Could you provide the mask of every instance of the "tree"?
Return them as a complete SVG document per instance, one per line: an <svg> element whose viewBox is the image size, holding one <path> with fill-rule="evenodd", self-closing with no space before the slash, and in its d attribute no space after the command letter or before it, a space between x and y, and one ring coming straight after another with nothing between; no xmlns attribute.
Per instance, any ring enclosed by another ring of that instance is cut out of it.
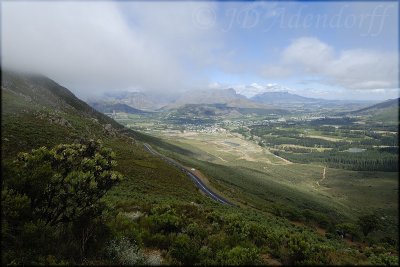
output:
<svg viewBox="0 0 400 267"><path fill-rule="evenodd" d="M364 235L365 236L366 236L370 233L378 229L379 223L379 218L374 214L367 214L369 215L364 215L359 218L358 223Z"/></svg>
<svg viewBox="0 0 400 267"><path fill-rule="evenodd" d="M115 155L110 149L103 148L100 143L91 140L82 144L60 144L51 149L44 147L33 150L29 153L20 153L16 161L13 175L4 182L6 186L21 195L25 195L29 200L34 219L39 219L44 221L46 225L56 225L63 222L70 222L86 213L97 210L99 200L111 187L122 179L122 175L111 169L116 166Z"/></svg>

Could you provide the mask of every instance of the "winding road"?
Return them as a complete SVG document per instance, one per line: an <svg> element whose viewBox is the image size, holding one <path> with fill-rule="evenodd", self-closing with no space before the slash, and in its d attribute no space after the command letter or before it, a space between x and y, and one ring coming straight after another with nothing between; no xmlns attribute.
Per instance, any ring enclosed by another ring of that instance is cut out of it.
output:
<svg viewBox="0 0 400 267"><path fill-rule="evenodd" d="M170 164L178 168L190 177L199 189L214 200L222 204L233 206L235 206L234 204L220 196L214 192L213 192L202 182L200 178L193 173L187 170L183 165L179 163L174 160L167 157L154 150L149 144L145 143L144 145L145 147L150 153L159 157Z"/></svg>

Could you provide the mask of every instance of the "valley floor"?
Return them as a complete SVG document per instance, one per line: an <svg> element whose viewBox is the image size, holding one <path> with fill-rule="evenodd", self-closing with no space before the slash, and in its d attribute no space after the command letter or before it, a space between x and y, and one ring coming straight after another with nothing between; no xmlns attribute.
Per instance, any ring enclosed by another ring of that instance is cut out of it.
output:
<svg viewBox="0 0 400 267"><path fill-rule="evenodd" d="M383 222L388 225L392 234L396 234L398 207L397 201L398 195L398 172L379 172L353 171L327 167L322 164L306 164L294 163L270 152L269 148L260 146L254 141L248 140L236 133L225 132L221 133L203 133L188 131L183 132L173 131L165 131L160 137L172 144L192 152L193 156L189 157L176 153L164 151L190 168L194 168L204 173L213 186L232 199L248 206L263 210L271 211L271 203L292 207L298 211L304 208L317 211L322 214L334 214L344 220L355 221L357 217L372 210L377 211L381 216ZM233 175L225 174L226 169L233 171ZM320 220L320 224L324 224L324 220ZM296 214L291 218L296 220Z"/></svg>

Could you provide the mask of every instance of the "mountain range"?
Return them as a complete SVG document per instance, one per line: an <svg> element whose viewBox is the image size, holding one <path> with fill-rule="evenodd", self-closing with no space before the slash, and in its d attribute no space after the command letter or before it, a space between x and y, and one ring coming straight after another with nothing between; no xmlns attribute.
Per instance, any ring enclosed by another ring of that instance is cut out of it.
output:
<svg viewBox="0 0 400 267"><path fill-rule="evenodd" d="M115 104L107 102L101 101L103 102L89 102L89 106L90 105L98 111L104 113L114 113L114 112L118 113L139 114L145 114L150 112L134 108L126 104L120 103L115 103Z"/></svg>
<svg viewBox="0 0 400 267"><path fill-rule="evenodd" d="M307 109L340 107L343 109L353 110L365 107L375 103L371 101L330 100L306 97L284 91L275 92L262 92L249 98L239 93L233 88L227 89L214 89L194 90L185 92L179 95L165 93L161 96L153 93L143 92L123 92L106 94L96 99L91 99L88 101L90 105L106 110L111 110L110 105L123 104L139 110L148 111L164 111L176 109L189 105L204 105L223 104L229 107L251 109L263 109L267 110L274 109L288 109L307 108ZM128 107L116 106L112 107L117 110L126 110ZM136 113L141 112L132 110L131 113Z"/></svg>
<svg viewBox="0 0 400 267"><path fill-rule="evenodd" d="M255 102L250 100L244 96L239 94L232 88L226 89L213 89L203 90L189 91L183 94L177 99L173 102L164 107L163 109L171 109L181 107L187 104L225 104L229 107L246 108L269 108L269 106L261 104Z"/></svg>
<svg viewBox="0 0 400 267"><path fill-rule="evenodd" d="M94 97L87 99L87 102L92 105L95 105L96 103L109 104L124 104L136 109L145 111L149 111L156 110L168 104L176 99L175 95L164 94L152 92L130 92L123 91L119 92L112 92L106 93L99 97Z"/></svg>
<svg viewBox="0 0 400 267"><path fill-rule="evenodd" d="M324 99L320 99L305 97L299 95L286 92L265 92L256 95L250 98L252 100L259 103L271 104L292 103L311 103L320 102Z"/></svg>

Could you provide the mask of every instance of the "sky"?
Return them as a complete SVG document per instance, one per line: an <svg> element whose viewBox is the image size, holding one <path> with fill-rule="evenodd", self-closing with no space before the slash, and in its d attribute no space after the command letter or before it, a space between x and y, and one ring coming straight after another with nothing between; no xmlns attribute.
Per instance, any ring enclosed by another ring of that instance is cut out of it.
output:
<svg viewBox="0 0 400 267"><path fill-rule="evenodd" d="M249 97L264 91L287 91L305 96L332 99L371 100L382 100L399 97L398 2L307 2L295 1L283 2L261 1L248 2L178 1L169 2L143 1L1 1L1 58L3 67L41 73L65 86L80 97L85 98L111 91L146 91L178 93L189 90L234 88L238 92Z"/></svg>

